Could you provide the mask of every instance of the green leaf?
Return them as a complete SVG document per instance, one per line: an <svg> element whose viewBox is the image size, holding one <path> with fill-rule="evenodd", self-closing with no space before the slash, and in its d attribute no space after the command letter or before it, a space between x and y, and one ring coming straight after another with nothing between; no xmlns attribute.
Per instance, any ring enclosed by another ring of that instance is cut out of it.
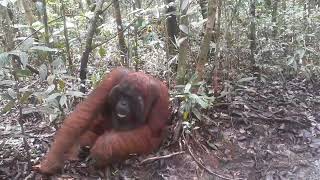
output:
<svg viewBox="0 0 320 180"><path fill-rule="evenodd" d="M195 100L195 102L199 104L202 108L206 109L209 105L207 101L204 100L204 98L200 97L199 96L195 94L191 94L190 97Z"/></svg>
<svg viewBox="0 0 320 180"><path fill-rule="evenodd" d="M180 26L179 24L179 29L186 34L189 34L189 29L186 25L182 24Z"/></svg>
<svg viewBox="0 0 320 180"><path fill-rule="evenodd" d="M29 39L24 39L22 44L20 45L20 49L26 51L30 49L33 45L34 41L33 38L27 38Z"/></svg>
<svg viewBox="0 0 320 180"><path fill-rule="evenodd" d="M200 112L197 108L193 108L192 111L194 115L195 115L197 119L201 120L201 116L202 117Z"/></svg>
<svg viewBox="0 0 320 180"><path fill-rule="evenodd" d="M1 114L3 114L10 111L11 109L12 111L13 106L14 108L16 104L14 100L10 101L8 104L7 103L3 109L2 108Z"/></svg>
<svg viewBox="0 0 320 180"><path fill-rule="evenodd" d="M105 48L101 48L103 47L99 48L99 52L98 50L100 57L105 57L106 53L106 52Z"/></svg>
<svg viewBox="0 0 320 180"><path fill-rule="evenodd" d="M17 76L20 77L27 77L32 75L32 72L28 69L23 69L25 70L21 69L17 69L19 70L16 70Z"/></svg>
<svg viewBox="0 0 320 180"><path fill-rule="evenodd" d="M63 58L56 58L51 64L55 72L64 72L65 70L65 64L63 60L61 59Z"/></svg>
<svg viewBox="0 0 320 180"><path fill-rule="evenodd" d="M29 49L31 50L35 50L49 52L56 52L59 50L51 48L50 48L46 46L35 46Z"/></svg>
<svg viewBox="0 0 320 180"><path fill-rule="evenodd" d="M71 96L78 97L84 97L84 94L82 92L78 91L67 91L67 93L66 94Z"/></svg>
<svg viewBox="0 0 320 180"><path fill-rule="evenodd" d="M9 54L15 55L19 57L22 64L24 68L25 68L28 62L28 57L29 57L27 53L20 50L12 50L14 51L10 51Z"/></svg>
<svg viewBox="0 0 320 180"><path fill-rule="evenodd" d="M47 89L44 93L48 95L49 94L55 90L55 86L56 85L52 84L50 86L49 85Z"/></svg>
<svg viewBox="0 0 320 180"><path fill-rule="evenodd" d="M191 88L191 84L189 83L187 83L184 89L184 93L189 93Z"/></svg>
<svg viewBox="0 0 320 180"><path fill-rule="evenodd" d="M2 96L1 97L6 100L10 100L11 101L15 99L8 94L10 93L4 93L0 95Z"/></svg>
<svg viewBox="0 0 320 180"><path fill-rule="evenodd" d="M47 102L51 101L55 99L59 96L61 96L61 94L59 93L54 93L50 95L48 95L50 96L45 99L46 103Z"/></svg>
<svg viewBox="0 0 320 180"><path fill-rule="evenodd" d="M28 92L28 91L24 93L20 99L20 103L24 104L25 103L26 103L28 99L32 93L33 92Z"/></svg>
<svg viewBox="0 0 320 180"><path fill-rule="evenodd" d="M66 95L62 95L60 98L59 105L60 103L60 107L61 106L67 105L67 99Z"/></svg>
<svg viewBox="0 0 320 180"><path fill-rule="evenodd" d="M28 57L29 57L27 53L23 52L22 51L19 57L20 57L20 60L23 66L24 69L28 63Z"/></svg>

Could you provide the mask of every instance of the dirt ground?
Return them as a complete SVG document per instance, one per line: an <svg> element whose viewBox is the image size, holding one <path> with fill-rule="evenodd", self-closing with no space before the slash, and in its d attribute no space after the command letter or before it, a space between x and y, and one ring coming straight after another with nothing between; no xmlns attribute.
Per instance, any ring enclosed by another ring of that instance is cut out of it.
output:
<svg viewBox="0 0 320 180"><path fill-rule="evenodd" d="M281 179L306 179L313 180L320 179L320 161L319 157L320 145L320 110L320 99L319 86L300 79L293 79L285 83L277 81L262 82L255 79L246 79L232 84L226 96L219 98L213 107L203 113L203 119L195 124L200 128L195 129L189 134L178 134L176 130L180 123L177 117L174 118L167 137L160 150L151 155L134 157L122 163L113 165L108 171L113 179L163 179L174 180L183 179L187 180L196 179L206 180L221 179L247 179L251 180L260 179L274 180ZM34 113L29 115L24 123L27 142L30 147L30 157L26 152L22 138L21 129L16 119L19 112L15 111L0 117L0 179L41 179L41 176L32 171L28 173L28 162L32 165L37 164L46 151L55 131L41 115ZM53 179L99 179L100 172L94 170L84 161L78 162L66 163L64 172L53 177Z"/></svg>

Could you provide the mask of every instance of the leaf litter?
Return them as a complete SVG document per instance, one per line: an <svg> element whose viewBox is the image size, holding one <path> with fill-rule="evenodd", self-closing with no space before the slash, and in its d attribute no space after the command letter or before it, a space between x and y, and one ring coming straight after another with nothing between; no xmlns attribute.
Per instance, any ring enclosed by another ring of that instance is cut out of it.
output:
<svg viewBox="0 0 320 180"><path fill-rule="evenodd" d="M247 78L232 84L233 90L229 93L230 98L221 98L209 111L201 112L203 119L195 123L197 127L186 137L181 136L173 138L177 117L169 128L169 134L159 151L149 155L141 156L134 156L125 162L112 165L110 169L112 178L119 179L213 179L208 170L232 179L318 179L320 175L320 163L319 159L320 145L320 105L319 85L309 83L298 78L289 80L285 83L278 81L261 83L255 78ZM25 116L24 123L25 129L32 159L26 159L20 131L16 120L18 111L0 117L0 179L40 179L39 175L27 169L27 162L29 161L34 164L38 163L45 153L51 142L56 128L44 122L42 112L30 111L30 114ZM64 172L53 177L53 179L101 179L99 173L94 170L84 161L66 163Z"/></svg>

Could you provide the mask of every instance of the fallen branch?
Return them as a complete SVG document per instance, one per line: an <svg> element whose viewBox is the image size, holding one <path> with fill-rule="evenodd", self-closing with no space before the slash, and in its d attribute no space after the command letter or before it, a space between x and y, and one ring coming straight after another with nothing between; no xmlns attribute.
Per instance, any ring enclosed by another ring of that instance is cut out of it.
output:
<svg viewBox="0 0 320 180"><path fill-rule="evenodd" d="M151 161L155 161L156 160L169 158L177 155L185 153L185 151L179 151L181 152L177 152L170 154L162 156L159 156L148 158L142 161L140 164L146 163Z"/></svg>

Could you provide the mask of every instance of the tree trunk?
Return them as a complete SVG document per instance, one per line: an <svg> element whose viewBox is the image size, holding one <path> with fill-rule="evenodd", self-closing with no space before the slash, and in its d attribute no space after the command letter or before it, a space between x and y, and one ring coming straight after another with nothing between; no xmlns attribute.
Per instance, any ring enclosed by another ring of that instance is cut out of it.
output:
<svg viewBox="0 0 320 180"><path fill-rule="evenodd" d="M220 71L220 36L221 16L222 0L218 0L218 10L217 25L216 29L217 32L215 36L216 42L216 49L214 61L214 68L213 79L213 83L214 95L218 97L219 89L221 89L219 86L219 82L218 80L220 79L219 75L222 74L217 72Z"/></svg>
<svg viewBox="0 0 320 180"><path fill-rule="evenodd" d="M118 38L120 50L121 60L123 65L127 67L129 66L128 61L128 57L127 52L128 52L124 37L122 21L120 8L119 1L120 0L113 0L114 7L115 11L115 15L117 26Z"/></svg>
<svg viewBox="0 0 320 180"><path fill-rule="evenodd" d="M177 84L179 85L183 85L185 82L185 77L187 69L187 65L188 55L187 56L189 44L188 43L188 32L184 32L187 31L189 31L188 26L189 28L189 23L187 13L189 7L189 3L184 9L181 9L182 2L186 0L180 0L180 7L181 11L180 22L180 36L178 41L179 45L178 65L177 70Z"/></svg>
<svg viewBox="0 0 320 180"><path fill-rule="evenodd" d="M201 10L201 14L204 20L205 19L207 18L207 1L205 0L199 0L198 2L200 6Z"/></svg>
<svg viewBox="0 0 320 180"><path fill-rule="evenodd" d="M46 46L51 47L50 43L49 39L50 41L49 31L48 20L47 11L46 4L46 0L44 0L42 1L43 5L43 22L45 30L45 40ZM53 60L50 54L51 53L47 53L50 64Z"/></svg>
<svg viewBox="0 0 320 180"><path fill-rule="evenodd" d="M133 55L133 59L135 66L135 70L138 71L140 62L139 58L138 49L138 30L140 26L141 28L142 23L142 19L139 15L137 22L135 23L134 30L134 38ZM137 9L141 9L141 1L139 0L135 0L134 3L133 10L135 11Z"/></svg>
<svg viewBox="0 0 320 180"><path fill-rule="evenodd" d="M80 76L81 82L83 85L80 89L81 92L85 92L85 88L84 84L85 84L87 70L87 66L89 55L92 50L92 42L94 34L96 27L97 21L99 17L99 16L102 12L102 6L104 2L104 0L99 0L97 3L95 10L94 15L91 21L86 37L85 49L81 57L80 62L81 62L80 69Z"/></svg>
<svg viewBox="0 0 320 180"><path fill-rule="evenodd" d="M7 7L1 6L0 7L0 15L1 13L0 20L1 25L0 27L3 27L3 30L1 30L0 32L3 31L4 34L3 39L4 37L4 50L8 52L12 50L14 50L15 45L14 42L15 35L13 25L14 27L13 17L10 17L10 14L14 15L11 13L9 13L9 9ZM15 80L18 81L19 79L16 73L16 70L20 69L20 67L18 63L18 60L19 56L12 55L11 63L13 67L13 72L12 74Z"/></svg>
<svg viewBox="0 0 320 180"><path fill-rule="evenodd" d="M250 55L251 66L254 67L255 67L255 61L256 43L256 21L255 16L256 0L250 0L250 32L249 36L250 44L250 50L251 54Z"/></svg>
<svg viewBox="0 0 320 180"><path fill-rule="evenodd" d="M273 1L272 14L273 30L273 31L272 35L274 39L276 38L277 34L277 23L278 7L278 0L275 0Z"/></svg>
<svg viewBox="0 0 320 180"><path fill-rule="evenodd" d="M174 4L172 5L170 5L166 10L167 15L166 24L167 42L167 59L170 59L174 54L175 56L175 38L177 35L178 31L176 15L176 8ZM166 2L167 4L172 3L174 3L174 0L166 0Z"/></svg>
<svg viewBox="0 0 320 180"><path fill-rule="evenodd" d="M237 10L238 10L241 3L241 0L238 0L234 7L233 7L230 17L231 15L229 22L227 24L226 30L224 34L224 36L226 40L227 47L228 49L232 47L232 39L233 41L232 32L233 21L238 15L239 14Z"/></svg>
<svg viewBox="0 0 320 180"><path fill-rule="evenodd" d="M205 32L204 37L201 43L196 70L197 76L197 80L200 81L203 79L204 70L204 66L208 61L208 56L210 41L211 41L214 29L214 26L216 18L216 12L217 0L209 0L208 3L208 14Z"/></svg>
<svg viewBox="0 0 320 180"><path fill-rule="evenodd" d="M8 52L14 49L14 32L11 20L10 19L7 9L7 7L1 6L0 7L0 15L1 13L0 19L1 27L3 28L0 32L2 31L4 34L3 38L4 44L4 50Z"/></svg>
<svg viewBox="0 0 320 180"><path fill-rule="evenodd" d="M72 69L72 63L73 65L71 55L69 42L68 31L66 23L65 7L63 1L64 0L60 0L61 6L61 11L63 14L62 13L64 25L64 31L65 43L67 55L69 66L70 69Z"/></svg>
<svg viewBox="0 0 320 180"><path fill-rule="evenodd" d="M25 12L27 21L30 27L29 26L31 33L32 33L35 40L38 41L39 39L36 33L35 34L35 30L32 26L32 25L35 21L35 18L33 14L30 5L31 7L31 2L27 0L22 0L22 4Z"/></svg>

